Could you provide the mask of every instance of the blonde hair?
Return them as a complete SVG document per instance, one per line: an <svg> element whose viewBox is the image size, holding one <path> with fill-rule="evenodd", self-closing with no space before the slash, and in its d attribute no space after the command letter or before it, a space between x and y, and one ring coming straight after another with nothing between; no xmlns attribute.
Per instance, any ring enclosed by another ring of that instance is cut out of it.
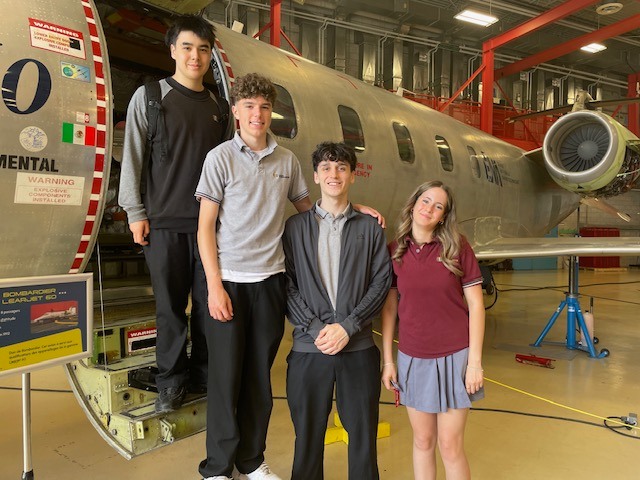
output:
<svg viewBox="0 0 640 480"><path fill-rule="evenodd" d="M432 188L440 188L445 191L447 198L442 223L437 224L432 236L440 241L442 248L440 257L443 264L448 270L458 276L462 276L463 272L459 267L457 259L461 248L461 236L457 227L456 211L454 198L451 189L440 181L435 180L422 184L410 195L402 209L398 221L395 239L398 245L392 255L392 260L402 263L402 258L408 248L408 242L407 238L412 232L412 211L417 201L424 192Z"/></svg>

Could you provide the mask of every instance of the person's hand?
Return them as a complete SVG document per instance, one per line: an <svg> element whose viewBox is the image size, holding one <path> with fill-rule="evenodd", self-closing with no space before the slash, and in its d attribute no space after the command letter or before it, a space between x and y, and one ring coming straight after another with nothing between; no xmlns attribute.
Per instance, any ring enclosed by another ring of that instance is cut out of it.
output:
<svg viewBox="0 0 640 480"><path fill-rule="evenodd" d="M392 382L397 385L397 369L395 363L391 362L383 364L382 371L381 379L383 384L387 390L391 391L395 388Z"/></svg>
<svg viewBox="0 0 640 480"><path fill-rule="evenodd" d="M213 319L223 322L231 321L233 317L233 308L231 300L228 294L221 283L216 284L218 285L214 285L208 289L208 304L209 312Z"/></svg>
<svg viewBox="0 0 640 480"><path fill-rule="evenodd" d="M465 378L465 383L466 389L468 394L474 394L482 388L483 384L483 371L482 367L467 366Z"/></svg>
<svg viewBox="0 0 640 480"><path fill-rule="evenodd" d="M134 222L129 224L129 228L133 235L133 239L135 243L139 244L144 246L149 244L147 238L150 232L149 221L146 219L140 221Z"/></svg>
<svg viewBox="0 0 640 480"><path fill-rule="evenodd" d="M334 355L338 353L346 346L350 339L345 329L338 323L326 325L321 331L315 341L316 346L323 354Z"/></svg>
<svg viewBox="0 0 640 480"><path fill-rule="evenodd" d="M371 207L363 205L357 204L353 204L354 208L361 213L374 217L382 228L386 228L386 221L384 217L376 210Z"/></svg>

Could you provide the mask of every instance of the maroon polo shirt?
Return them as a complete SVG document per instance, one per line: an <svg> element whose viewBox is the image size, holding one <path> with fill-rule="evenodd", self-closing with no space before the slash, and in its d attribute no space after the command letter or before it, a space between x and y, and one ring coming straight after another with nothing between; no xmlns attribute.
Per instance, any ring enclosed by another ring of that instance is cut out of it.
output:
<svg viewBox="0 0 640 480"><path fill-rule="evenodd" d="M460 278L448 270L440 261L441 244L437 239L420 247L409 239L409 247L402 258L402 263L393 260L393 279L392 288L397 288L399 295L398 313L399 323L399 350L410 356L420 358L438 358L457 352L469 346L469 319L468 308L464 299L463 288L482 283L482 277L477 260L467 240L463 237L458 261L463 274ZM397 244L394 240L388 247L391 254L395 251Z"/></svg>

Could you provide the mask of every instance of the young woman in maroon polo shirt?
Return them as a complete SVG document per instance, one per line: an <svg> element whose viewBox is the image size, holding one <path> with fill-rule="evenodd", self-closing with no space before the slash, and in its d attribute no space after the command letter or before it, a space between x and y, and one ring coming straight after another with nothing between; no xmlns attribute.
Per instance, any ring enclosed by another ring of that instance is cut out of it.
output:
<svg viewBox="0 0 640 480"><path fill-rule="evenodd" d="M457 230L455 205L451 190L439 181L423 183L409 198L401 212L396 238L389 246L394 272L394 281L382 312L383 354L382 381L388 390L399 389L401 403L406 406L413 431L413 459L415 480L436 479L435 447L437 443L448 479L470 479L470 470L464 450L464 429L471 402L484 397L481 359L485 318L481 286L482 276L476 259L468 242ZM397 317L399 321L399 338L397 368L393 358L393 341Z"/></svg>

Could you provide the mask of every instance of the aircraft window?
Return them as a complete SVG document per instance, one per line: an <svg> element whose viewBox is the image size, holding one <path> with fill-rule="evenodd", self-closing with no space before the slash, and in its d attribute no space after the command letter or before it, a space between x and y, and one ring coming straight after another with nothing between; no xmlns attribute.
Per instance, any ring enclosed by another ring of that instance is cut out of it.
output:
<svg viewBox="0 0 640 480"><path fill-rule="evenodd" d="M408 163L414 163L415 157L414 147L410 133L405 125L393 121L393 127L397 142L398 150L401 161Z"/></svg>
<svg viewBox="0 0 640 480"><path fill-rule="evenodd" d="M289 92L283 87L276 84L277 96L272 114L271 130L276 136L287 138L294 138L297 134L297 125L294 104Z"/></svg>
<svg viewBox="0 0 640 480"><path fill-rule="evenodd" d="M363 152L365 148L364 136L360 120L356 111L348 107L340 105L338 107L338 111L342 127L344 141L347 145L352 147L358 153Z"/></svg>
<svg viewBox="0 0 640 480"><path fill-rule="evenodd" d="M435 137L440 156L441 165L445 171L453 171L453 160L450 147L446 139L440 136L436 135Z"/></svg>
<svg viewBox="0 0 640 480"><path fill-rule="evenodd" d="M471 169L473 173L473 174L476 178L480 178L480 167L478 158L476 152L471 146L467 146L468 152L469 152Z"/></svg>

